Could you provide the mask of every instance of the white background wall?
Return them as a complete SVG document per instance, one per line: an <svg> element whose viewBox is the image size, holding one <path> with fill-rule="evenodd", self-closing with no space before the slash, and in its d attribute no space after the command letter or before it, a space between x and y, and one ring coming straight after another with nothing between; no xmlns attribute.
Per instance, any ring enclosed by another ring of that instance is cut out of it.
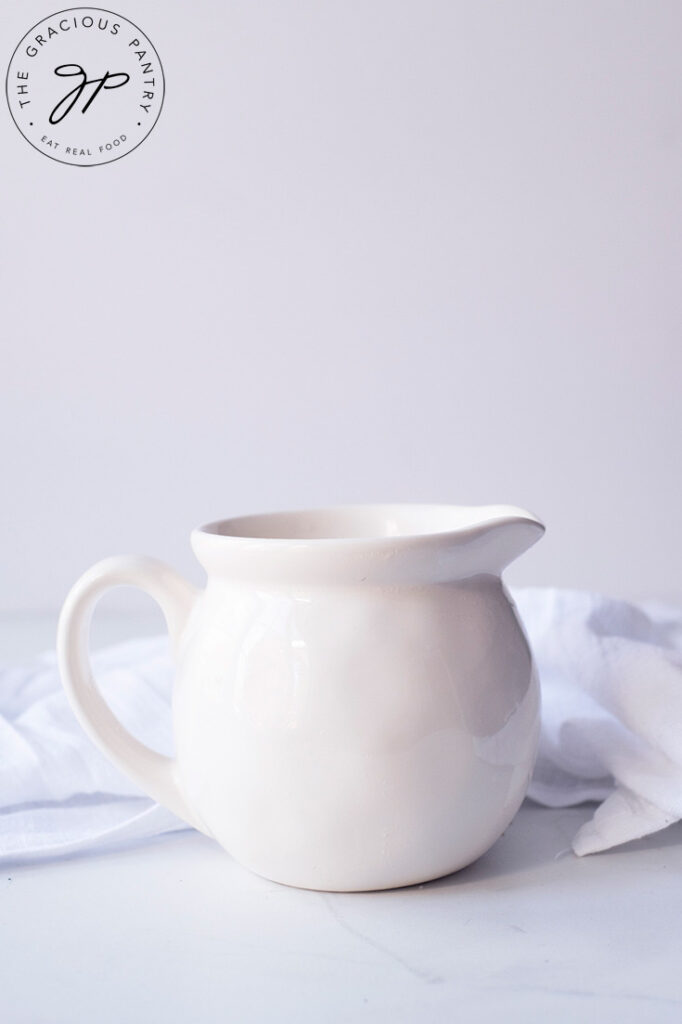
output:
<svg viewBox="0 0 682 1024"><path fill-rule="evenodd" d="M510 580L597 588L620 595L681 596L682 200L681 73L682 3L671 2L379 0L196 0L192 3L116 0L115 8L147 31L161 55L167 78L166 102L158 125L140 149L116 163L89 169L60 165L35 152L19 135L6 110L0 115L2 268L0 608L55 607L76 575L103 554L146 550L194 574L187 531L208 518L264 509L368 499L525 504L546 519L548 535L510 574ZM3 71L20 36L59 4L27 0L3 5L0 43Z"/></svg>

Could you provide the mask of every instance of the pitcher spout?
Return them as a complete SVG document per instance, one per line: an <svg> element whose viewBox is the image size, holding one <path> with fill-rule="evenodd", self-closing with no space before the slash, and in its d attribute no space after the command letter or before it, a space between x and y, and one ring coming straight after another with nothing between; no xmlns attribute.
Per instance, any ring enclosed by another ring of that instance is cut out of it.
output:
<svg viewBox="0 0 682 1024"><path fill-rule="evenodd" d="M470 572L500 574L512 562L539 540L545 532L545 526L535 515L523 509L513 506L488 506L477 509L479 515L462 537L462 545L461 556Z"/></svg>

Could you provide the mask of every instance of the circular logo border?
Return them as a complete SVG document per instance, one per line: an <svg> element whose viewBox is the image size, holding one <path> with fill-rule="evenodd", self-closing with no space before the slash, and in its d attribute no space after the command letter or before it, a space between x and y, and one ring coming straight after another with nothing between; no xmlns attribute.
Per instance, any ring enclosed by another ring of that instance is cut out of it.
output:
<svg viewBox="0 0 682 1024"><path fill-rule="evenodd" d="M5 91L7 104L11 118L23 139L36 151L50 159L63 165L77 167L84 169L101 166L119 161L132 153L151 135L161 115L165 99L166 87L166 76L160 56L155 46L148 35L133 22L125 16L111 10L92 6L85 5L59 10L42 18L25 32L11 54L5 78ZM163 88L158 113L156 118L150 129L136 145L122 154L97 163L81 164L61 159L41 149L36 145L25 135L15 117L10 100L9 91L9 80L11 67L15 57L25 39L39 26L49 19L75 11L86 11L92 10L120 18L127 22L150 42L158 59L161 71Z"/></svg>

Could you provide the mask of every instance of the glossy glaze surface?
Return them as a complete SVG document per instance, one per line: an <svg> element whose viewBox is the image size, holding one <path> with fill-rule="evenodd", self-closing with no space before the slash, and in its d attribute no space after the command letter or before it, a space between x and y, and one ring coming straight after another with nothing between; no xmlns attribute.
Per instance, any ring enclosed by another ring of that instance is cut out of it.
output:
<svg viewBox="0 0 682 1024"><path fill-rule="evenodd" d="M96 741L155 797L216 838L239 862L274 880L304 887L334 890L378 889L424 881L468 865L496 840L520 806L532 768L539 722L538 688L527 642L499 576L505 564L540 537L543 527L530 514L510 507L377 506L254 517L212 525L193 533L193 546L209 577L205 591L197 594L168 569L148 560L113 560L92 569L68 597L60 629L60 653L65 683L81 720ZM174 700L177 760L169 761L139 745L117 725L92 684L82 644L86 620L97 594L123 575L158 597L176 637L178 669Z"/></svg>

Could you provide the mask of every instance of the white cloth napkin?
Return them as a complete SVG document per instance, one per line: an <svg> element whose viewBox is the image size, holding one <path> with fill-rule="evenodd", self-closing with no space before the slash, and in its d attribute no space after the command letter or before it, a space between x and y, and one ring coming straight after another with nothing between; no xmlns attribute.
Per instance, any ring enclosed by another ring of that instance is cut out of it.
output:
<svg viewBox="0 0 682 1024"><path fill-rule="evenodd" d="M528 795L537 802L556 807L591 801L602 801L591 819L579 830L571 845L578 855L593 853L648 835L682 819L682 609L631 604L584 592L543 588L527 588L514 591L514 599L529 636L539 672L543 702L540 747Z"/></svg>
<svg viewBox="0 0 682 1024"><path fill-rule="evenodd" d="M544 588L515 589L513 595L534 649L543 693L542 728L538 760L529 792L533 800L551 806L566 806L590 800L601 802L592 819L577 833L572 847L579 855L596 852L654 832L682 818L682 610L650 609L586 593ZM0 668L0 860L36 859L141 840L188 826L146 797L96 749L77 724L61 688L54 653L46 653L29 666ZM93 654L93 668L101 690L115 713L138 737L166 754L172 748L170 706L172 674L167 638L152 638L121 644Z"/></svg>

